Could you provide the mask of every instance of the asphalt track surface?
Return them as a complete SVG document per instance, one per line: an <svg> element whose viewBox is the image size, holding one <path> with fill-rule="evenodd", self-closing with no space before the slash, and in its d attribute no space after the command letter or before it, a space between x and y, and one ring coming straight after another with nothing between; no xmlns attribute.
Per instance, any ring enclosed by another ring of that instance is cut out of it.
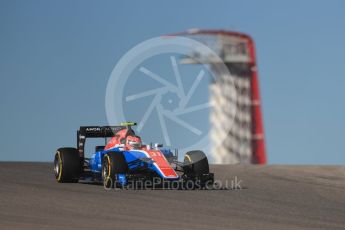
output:
<svg viewBox="0 0 345 230"><path fill-rule="evenodd" d="M53 175L52 164L44 163L0 163L0 229L132 229L246 229L345 229L345 168L338 166L255 166L245 165L211 166L217 178L223 182L237 179L242 189L216 190L201 191L197 190L116 190L106 191L102 185L82 184L57 184Z"/></svg>

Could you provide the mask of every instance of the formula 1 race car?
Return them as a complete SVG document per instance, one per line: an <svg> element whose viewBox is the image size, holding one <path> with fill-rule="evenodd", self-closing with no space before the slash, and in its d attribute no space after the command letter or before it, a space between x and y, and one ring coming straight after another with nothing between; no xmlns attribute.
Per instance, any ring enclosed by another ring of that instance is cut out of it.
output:
<svg viewBox="0 0 345 230"><path fill-rule="evenodd" d="M137 124L129 121L118 126L81 126L77 133L77 148L59 148L55 154L54 163L54 171L57 182L62 183L76 183L80 180L87 181L97 181L102 182L106 188L120 187L124 187L135 182L145 182L157 179L162 183L167 183L176 182L183 185L188 184L189 188L203 188L213 185L214 179L214 174L209 172L209 166L207 157L203 152L198 150L186 152L183 163L178 161L178 150L173 151L159 144L149 145L143 144L140 137L136 136L132 126ZM96 146L95 151L90 158L85 158L84 149L86 138L105 138L106 146ZM111 138L108 142L107 143L107 138Z"/></svg>

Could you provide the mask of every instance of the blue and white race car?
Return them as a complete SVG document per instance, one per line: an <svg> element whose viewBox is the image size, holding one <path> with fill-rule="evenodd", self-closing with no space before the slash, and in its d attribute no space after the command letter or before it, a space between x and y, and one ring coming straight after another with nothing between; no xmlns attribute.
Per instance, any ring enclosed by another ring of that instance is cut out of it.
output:
<svg viewBox="0 0 345 230"><path fill-rule="evenodd" d="M203 188L212 185L214 180L214 174L209 172L209 166L207 157L203 152L198 150L186 152L183 163L178 161L178 151L165 148L160 144L150 145L143 144L140 137L136 135L132 127L137 123L130 122L126 122L118 126L81 126L77 133L77 148L59 148L56 152L54 160L54 171L57 182L62 183L76 183L80 180L91 181L102 181L105 187L110 188L116 186L127 186L136 182L142 182L151 181L158 179L163 183L175 182L192 184L192 188ZM86 158L84 151L85 142L87 138L112 138L107 142L106 140L106 146L96 146L95 151L90 158Z"/></svg>

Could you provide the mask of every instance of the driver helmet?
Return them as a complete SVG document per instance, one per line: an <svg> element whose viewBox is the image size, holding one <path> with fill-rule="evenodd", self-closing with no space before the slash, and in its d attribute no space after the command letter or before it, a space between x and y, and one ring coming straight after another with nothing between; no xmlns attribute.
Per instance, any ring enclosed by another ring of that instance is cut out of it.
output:
<svg viewBox="0 0 345 230"><path fill-rule="evenodd" d="M138 136L132 135L128 135L130 136L127 136L125 145L127 149L140 149L142 144L141 138Z"/></svg>

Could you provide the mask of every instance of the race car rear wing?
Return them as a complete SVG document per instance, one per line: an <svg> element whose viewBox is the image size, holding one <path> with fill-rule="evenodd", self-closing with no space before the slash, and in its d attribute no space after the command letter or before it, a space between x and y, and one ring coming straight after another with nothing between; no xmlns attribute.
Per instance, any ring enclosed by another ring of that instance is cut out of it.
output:
<svg viewBox="0 0 345 230"><path fill-rule="evenodd" d="M105 138L112 137L119 131L128 128L128 124L127 126L123 125L119 126L81 126L79 130L77 132L77 146L79 153L80 157L84 158L84 154L85 142L87 138Z"/></svg>

